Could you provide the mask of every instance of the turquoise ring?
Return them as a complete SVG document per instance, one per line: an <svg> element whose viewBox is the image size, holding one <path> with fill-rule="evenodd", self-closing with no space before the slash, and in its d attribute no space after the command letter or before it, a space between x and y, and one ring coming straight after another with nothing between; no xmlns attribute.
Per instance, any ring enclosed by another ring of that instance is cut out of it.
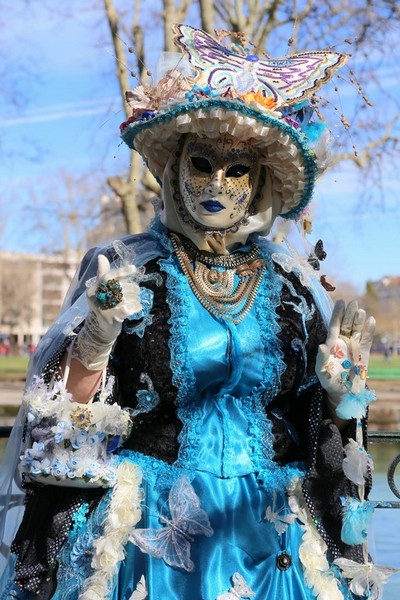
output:
<svg viewBox="0 0 400 600"><path fill-rule="evenodd" d="M97 288L95 293L95 297L99 305L102 310L106 310L114 307L122 301L123 297L122 287L119 281L115 279L101 281Z"/></svg>

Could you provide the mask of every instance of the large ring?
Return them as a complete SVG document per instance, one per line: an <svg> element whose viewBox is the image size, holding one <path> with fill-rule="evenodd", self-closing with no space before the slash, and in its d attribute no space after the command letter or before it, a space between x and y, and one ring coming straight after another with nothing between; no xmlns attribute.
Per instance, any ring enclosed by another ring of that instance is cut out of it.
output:
<svg viewBox="0 0 400 600"><path fill-rule="evenodd" d="M110 280L101 281L95 292L95 297L98 302L101 309L104 310L112 308L117 305L122 301L123 297L122 287L119 281L115 279L108 279Z"/></svg>

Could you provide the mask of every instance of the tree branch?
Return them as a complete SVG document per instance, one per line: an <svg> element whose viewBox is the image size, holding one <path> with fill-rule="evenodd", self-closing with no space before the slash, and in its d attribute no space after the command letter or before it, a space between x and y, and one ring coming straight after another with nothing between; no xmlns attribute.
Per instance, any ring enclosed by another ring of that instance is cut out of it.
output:
<svg viewBox="0 0 400 600"><path fill-rule="evenodd" d="M200 13L201 19L201 28L210 34L214 34L214 4L213 0L199 0ZM218 10L216 6L215 5L215 9Z"/></svg>
<svg viewBox="0 0 400 600"><path fill-rule="evenodd" d="M130 115L130 109L125 100L125 93L129 88L129 82L128 73L126 65L126 59L125 50L121 39L118 34L119 30L119 18L112 0L104 0L104 5L112 38L113 45L117 63L117 77L119 85L125 113L127 119Z"/></svg>
<svg viewBox="0 0 400 600"><path fill-rule="evenodd" d="M378 148L382 148L391 142L395 145L400 144L400 137L392 134L393 128L399 122L400 114L399 112L386 126L383 134L378 138L371 141L362 149L361 153L358 154L349 152L336 154L332 157L331 164L333 166L337 165L340 161L348 160L352 161L355 165L361 169L369 165L373 159L373 151Z"/></svg>

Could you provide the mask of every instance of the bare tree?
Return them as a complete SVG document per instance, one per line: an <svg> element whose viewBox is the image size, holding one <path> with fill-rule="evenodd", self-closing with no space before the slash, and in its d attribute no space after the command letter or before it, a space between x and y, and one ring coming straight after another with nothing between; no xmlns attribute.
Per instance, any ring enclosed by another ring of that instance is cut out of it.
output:
<svg viewBox="0 0 400 600"><path fill-rule="evenodd" d="M310 0L301 3L294 0L273 0L261 2L257 0L192 0L191 11L198 10L197 24L210 33L216 28L244 33L259 54L267 53L277 56L313 49L317 50L338 45L340 51L349 51L352 55L347 75L339 75L354 92L351 102L347 101L345 115L337 86L331 86L332 98L322 105L332 122L341 125L335 132L336 143L332 164L350 159L362 172L362 181L373 179L379 187L383 155L390 158L398 156L400 135L398 127L400 105L397 97L391 96L377 67L392 54L400 33L400 9L397 0L357 0L351 3L344 0L335 3ZM125 113L129 117L129 108L124 100L124 93L132 86L126 66L134 61L138 81L143 84L149 76L145 51L147 30L142 24L149 7L142 7L139 1L121 3L125 7L130 5L134 12L129 23L125 12L116 9L116 0L104 0L116 61L116 72L123 100ZM149 197L159 192L158 185L147 170L143 169L138 154L133 151L127 176L116 175L108 178L109 186L120 199L128 231L135 232L142 230L141 214L147 215ZM171 24L185 21L190 0L163 0L160 13L151 15L151 29L153 37L156 28L164 40L164 49L172 50ZM368 91L377 89L387 96L384 114L369 108Z"/></svg>
<svg viewBox="0 0 400 600"><path fill-rule="evenodd" d="M67 256L72 250L81 256L91 242L98 241L91 234L92 230L101 228L105 229L104 218L107 214L108 203L104 199L106 188L105 182L99 181L96 174L87 175L79 177L62 171L46 178L41 187L38 183L25 210L28 216L25 223L21 223L21 236L28 236L31 229L43 233L41 246L34 248L46 254L56 252L64 252ZM112 224L115 229L109 234L124 235L128 232L122 220L111 218ZM97 238L102 239L108 237L106 231L102 236L100 230ZM115 215L108 212L110 218ZM47 198L44 206L43 197Z"/></svg>
<svg viewBox="0 0 400 600"><path fill-rule="evenodd" d="M128 25L116 8L114 0L104 0L104 5L109 25L116 61L116 70L123 101L126 118L130 116L129 106L125 101L125 93L130 87L130 81L126 65L131 63L133 57L136 63L135 73L138 81L143 84L148 80L150 74L147 66L144 41L144 31L141 21L141 9L140 0L134 0L134 12L132 22ZM120 200L128 231L133 234L141 231L143 226L140 216L140 210L147 216L150 197L159 193L159 186L148 170L143 168L141 159L137 153L132 151L128 174L124 177L117 175L108 178L108 184ZM183 0L177 3L173 0L163 0L162 20L165 51L170 51L174 49L170 34L173 22L184 20L191 0ZM128 33L132 43L128 46L123 40Z"/></svg>
<svg viewBox="0 0 400 600"><path fill-rule="evenodd" d="M1 254L0 261L0 273L1 287L0 310L0 326L6 326L12 335L15 328L22 323L29 325L33 317L31 298L35 291L35 287L34 276L32 272L31 265L16 257L15 255L5 258Z"/></svg>
<svg viewBox="0 0 400 600"><path fill-rule="evenodd" d="M336 2L315 0L172 0L158 0L150 3L143 0L103 0L104 12L115 62L115 72L121 96L121 105L127 118L131 115L125 100L125 92L139 83L146 83L150 77L148 52L155 39L166 50L174 50L170 26L177 22L188 22L213 34L214 28L243 32L261 57L264 51L274 57L301 51L334 46L353 54L349 63L356 73L341 71L338 77L346 77L348 86L331 86L332 96L323 111L333 125L335 141L335 151L332 162L350 161L360 170L363 199L367 198L371 188L382 186L382 166L397 162L399 151L399 122L400 108L398 95L390 90L389 81L398 78L398 67L395 58L400 38L400 6L397 0L355 0L350 3L344 0ZM127 173L110 173L106 181L120 204L128 232L140 232L152 212L149 199L159 192L159 185L144 167L138 153L132 152ZM30 100L23 93L24 74L33 73L38 62L37 49L30 47L25 64L12 65L4 50L0 49L1 95L11 91L14 102ZM67 3L57 8L59 18L74 18L74 5ZM369 107L367 98L370 94L384 99L384 110L379 111ZM26 0L12 9L18 17L30 3ZM354 89L354 97L342 99L340 89ZM34 159L37 149L33 142L24 145ZM100 6L92 0L83 10L89 11ZM11 74L17 71L20 77L10 81ZM49 3L47 9L53 11L54 7ZM131 78L131 72L135 73L136 79ZM8 31L4 21L3 30ZM40 85L40 72L37 79Z"/></svg>

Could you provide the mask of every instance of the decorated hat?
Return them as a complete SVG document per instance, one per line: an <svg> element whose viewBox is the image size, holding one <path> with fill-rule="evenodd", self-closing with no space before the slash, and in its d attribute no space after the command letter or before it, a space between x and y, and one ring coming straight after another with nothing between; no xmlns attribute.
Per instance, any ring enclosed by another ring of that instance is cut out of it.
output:
<svg viewBox="0 0 400 600"><path fill-rule="evenodd" d="M232 46L228 47L205 32L179 23L174 27L175 43L185 53L165 74L156 85L140 86L125 95L132 108L132 116L121 125L121 136L128 146L141 154L151 172L161 181L166 166L172 154L178 152L183 134L192 133L214 139L223 134L229 134L244 141L250 141L259 151L260 163L265 165L268 176L268 184L265 191L278 203L280 215L287 218L294 217L305 208L311 197L315 180L319 170L317 153L318 139L325 126L319 119L313 119L313 94L348 60L346 55L330 51L305 52L276 59L259 55L246 46L240 34L231 34L234 40ZM188 61L192 71L182 68Z"/></svg>

